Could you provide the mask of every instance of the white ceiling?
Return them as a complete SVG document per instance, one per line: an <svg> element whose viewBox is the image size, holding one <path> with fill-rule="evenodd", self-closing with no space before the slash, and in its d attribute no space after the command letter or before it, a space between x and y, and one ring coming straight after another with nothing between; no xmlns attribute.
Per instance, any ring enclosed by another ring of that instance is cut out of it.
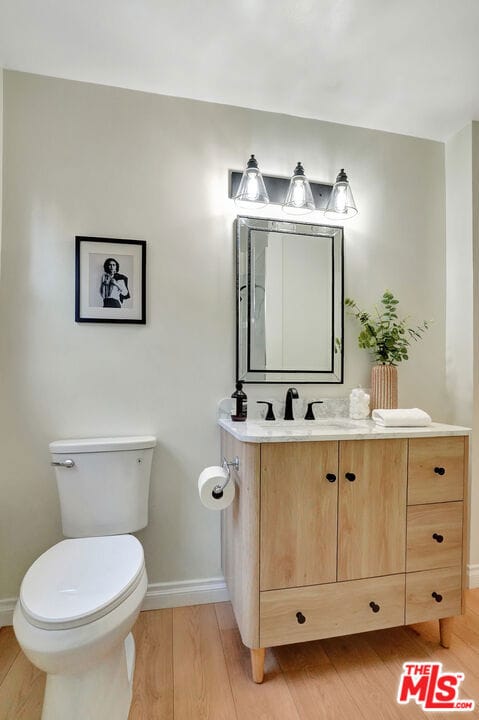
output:
<svg viewBox="0 0 479 720"><path fill-rule="evenodd" d="M479 116L479 0L39 0L0 0L0 65L5 68L260 109L443 140Z"/></svg>

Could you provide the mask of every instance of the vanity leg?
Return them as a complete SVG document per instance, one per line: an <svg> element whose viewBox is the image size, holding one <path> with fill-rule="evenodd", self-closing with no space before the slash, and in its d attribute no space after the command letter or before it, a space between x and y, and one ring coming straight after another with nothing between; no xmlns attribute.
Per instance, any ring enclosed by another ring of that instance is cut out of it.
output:
<svg viewBox="0 0 479 720"><path fill-rule="evenodd" d="M264 676L264 670L265 648L253 648L249 650L251 654L252 676L255 683L262 683Z"/></svg>
<svg viewBox="0 0 479 720"><path fill-rule="evenodd" d="M452 631L453 617L439 619L440 640L440 644L445 648L450 648L450 643Z"/></svg>

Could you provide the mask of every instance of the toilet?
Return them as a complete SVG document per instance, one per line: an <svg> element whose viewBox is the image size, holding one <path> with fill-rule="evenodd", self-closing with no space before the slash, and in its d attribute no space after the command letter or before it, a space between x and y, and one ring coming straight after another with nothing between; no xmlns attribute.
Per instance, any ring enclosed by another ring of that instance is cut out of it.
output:
<svg viewBox="0 0 479 720"><path fill-rule="evenodd" d="M63 534L68 538L51 547L34 562L23 579L13 618L14 631L22 650L32 663L47 674L42 720L127 720L131 702L135 655L134 639L130 631L140 611L147 590L147 579L142 545L131 533L145 527L148 521L148 500L152 457L157 438L150 436L54 441L49 446L55 471L60 500Z"/></svg>

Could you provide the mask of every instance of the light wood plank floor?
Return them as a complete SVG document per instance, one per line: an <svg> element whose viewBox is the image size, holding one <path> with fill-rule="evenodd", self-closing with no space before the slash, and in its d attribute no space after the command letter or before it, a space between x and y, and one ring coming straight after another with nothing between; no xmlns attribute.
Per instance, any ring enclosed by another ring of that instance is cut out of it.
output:
<svg viewBox="0 0 479 720"><path fill-rule="evenodd" d="M461 695L479 701L479 590L467 592L467 614L455 620L451 647L448 651L438 646L438 623L425 623L405 628L398 628L276 648L267 650L264 683L258 686L251 681L249 652L242 644L230 604L224 603L142 612L134 630L137 652L134 694L129 720L407 720L411 719L448 720L452 717L479 718L479 709L465 713L424 713L418 705L399 706L395 700L402 662L440 660L448 670L466 673ZM29 663L19 648L11 627L0 629L0 720L40 720L45 676Z"/></svg>

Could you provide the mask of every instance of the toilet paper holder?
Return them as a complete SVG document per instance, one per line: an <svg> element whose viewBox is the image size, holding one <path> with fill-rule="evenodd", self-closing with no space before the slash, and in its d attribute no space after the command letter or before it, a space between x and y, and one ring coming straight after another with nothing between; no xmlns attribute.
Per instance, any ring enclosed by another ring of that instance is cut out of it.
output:
<svg viewBox="0 0 479 720"><path fill-rule="evenodd" d="M238 472L240 465L239 457L235 456L233 460L229 461L223 456L222 469L227 473L227 477L223 483L215 486L212 492L212 496L216 499L220 499L223 495L223 492L231 478L231 472L230 468L234 468Z"/></svg>

